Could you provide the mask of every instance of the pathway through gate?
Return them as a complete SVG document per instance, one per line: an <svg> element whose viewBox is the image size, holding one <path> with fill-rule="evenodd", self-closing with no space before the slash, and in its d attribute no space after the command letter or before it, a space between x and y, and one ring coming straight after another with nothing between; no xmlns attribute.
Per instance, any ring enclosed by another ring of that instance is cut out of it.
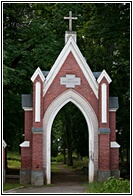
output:
<svg viewBox="0 0 133 196"><path fill-rule="evenodd" d="M35 193L33 194L40 193L77 193L86 193L87 187L88 186L84 186L87 182L87 175L83 174L83 171L75 171L69 167L60 163L58 166L59 171L56 172L52 174L52 185L50 186L29 187L28 187L17 189L6 191L6 193Z"/></svg>
<svg viewBox="0 0 133 196"><path fill-rule="evenodd" d="M87 180L87 174L82 170L75 170L71 168L66 166L66 165L60 163L59 162L57 166L58 168L57 172L52 172L52 184L54 184L60 186L69 186L82 185L87 182L88 178Z"/></svg>

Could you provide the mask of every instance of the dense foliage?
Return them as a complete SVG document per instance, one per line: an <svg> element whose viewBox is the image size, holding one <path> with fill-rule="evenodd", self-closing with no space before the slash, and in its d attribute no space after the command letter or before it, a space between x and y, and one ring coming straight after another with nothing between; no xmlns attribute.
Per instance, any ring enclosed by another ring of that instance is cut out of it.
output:
<svg viewBox="0 0 133 196"><path fill-rule="evenodd" d="M78 16L78 20L73 22L73 30L77 31L78 39L78 45L86 59L92 71L101 71L104 69L108 72L113 81L110 87L110 96L119 96L119 109L117 113L117 141L121 146L120 150L121 154L121 160L123 160L123 153L126 153L127 162L129 162L130 134L130 3L49 3L11 3L5 2L3 5L3 134L4 138L7 143L10 150L15 150L23 140L23 111L21 107L21 94L32 93L32 86L30 78L38 66L43 70L49 70L58 56L64 45L64 36L65 30L68 30L68 21L63 19L64 16L68 16L69 11L72 10L74 16Z"/></svg>
<svg viewBox="0 0 133 196"><path fill-rule="evenodd" d="M111 177L107 179L104 183L98 182L96 181L91 184L89 184L89 187L88 192L91 193L130 193L130 182L127 180L123 180L122 178L116 179L115 177Z"/></svg>

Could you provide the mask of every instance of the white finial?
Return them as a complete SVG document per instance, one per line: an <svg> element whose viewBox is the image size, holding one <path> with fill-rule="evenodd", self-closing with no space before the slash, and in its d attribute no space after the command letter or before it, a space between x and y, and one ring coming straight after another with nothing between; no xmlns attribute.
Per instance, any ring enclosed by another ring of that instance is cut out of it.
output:
<svg viewBox="0 0 133 196"><path fill-rule="evenodd" d="M69 19L69 31L72 31L72 21L74 18L74 20L78 18L76 17L72 17L72 11L69 11L69 17L64 17L64 19Z"/></svg>

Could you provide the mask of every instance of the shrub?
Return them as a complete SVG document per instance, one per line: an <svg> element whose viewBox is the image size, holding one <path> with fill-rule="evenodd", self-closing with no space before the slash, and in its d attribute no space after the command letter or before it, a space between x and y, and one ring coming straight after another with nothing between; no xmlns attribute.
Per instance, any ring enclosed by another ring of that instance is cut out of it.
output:
<svg viewBox="0 0 133 196"><path fill-rule="evenodd" d="M56 157L56 162L63 162L64 160L64 156L61 154Z"/></svg>
<svg viewBox="0 0 133 196"><path fill-rule="evenodd" d="M89 193L100 193L100 190L102 186L102 182L94 181L94 182L89 184L89 187L87 191Z"/></svg>
<svg viewBox="0 0 133 196"><path fill-rule="evenodd" d="M127 180L123 180L122 178L116 179L115 177L112 177L108 178L105 182L101 183L102 182L94 181L94 182L89 184L89 188L87 192L92 193L130 193L130 182Z"/></svg>
<svg viewBox="0 0 133 196"><path fill-rule="evenodd" d="M123 180L122 178L116 179L115 177L111 177L109 178L104 182L102 187L100 191L100 192L105 193L129 193L130 191L130 182L127 180Z"/></svg>
<svg viewBox="0 0 133 196"><path fill-rule="evenodd" d="M79 169L83 169L83 167L89 168L88 167L88 159L84 159L80 161L76 160L73 161L73 168Z"/></svg>

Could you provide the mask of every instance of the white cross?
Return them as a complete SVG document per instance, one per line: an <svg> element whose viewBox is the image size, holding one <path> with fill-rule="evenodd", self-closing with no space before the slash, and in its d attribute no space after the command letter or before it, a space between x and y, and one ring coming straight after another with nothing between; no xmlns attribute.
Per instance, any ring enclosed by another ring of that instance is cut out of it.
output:
<svg viewBox="0 0 133 196"><path fill-rule="evenodd" d="M75 85L80 85L81 84L80 79L79 77L75 77L75 75L73 74L66 74L66 77L60 77L60 84L62 85L66 85L66 88L75 88Z"/></svg>
<svg viewBox="0 0 133 196"><path fill-rule="evenodd" d="M69 11L69 17L64 17L64 19L69 19L69 31L72 31L72 21L74 18L74 20L78 18L76 17L72 17L72 11Z"/></svg>

